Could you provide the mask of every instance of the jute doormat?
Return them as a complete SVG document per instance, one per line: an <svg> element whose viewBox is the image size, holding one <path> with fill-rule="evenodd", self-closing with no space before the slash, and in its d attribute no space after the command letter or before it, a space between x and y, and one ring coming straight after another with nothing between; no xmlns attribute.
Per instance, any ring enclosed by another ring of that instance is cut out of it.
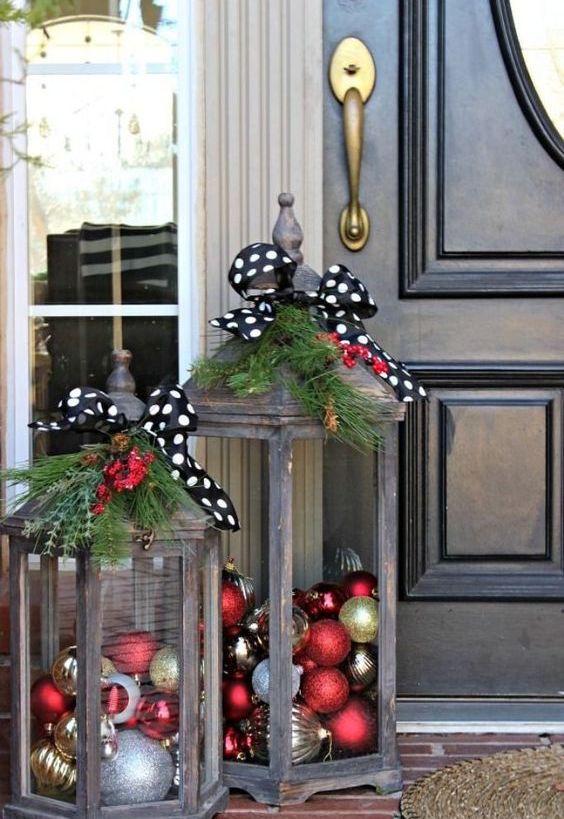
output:
<svg viewBox="0 0 564 819"><path fill-rule="evenodd" d="M531 749L498 753L482 759L467 761L444 768L413 783L405 792L401 801L401 816L405 819L564 819L564 746L552 746L547 748Z"/></svg>

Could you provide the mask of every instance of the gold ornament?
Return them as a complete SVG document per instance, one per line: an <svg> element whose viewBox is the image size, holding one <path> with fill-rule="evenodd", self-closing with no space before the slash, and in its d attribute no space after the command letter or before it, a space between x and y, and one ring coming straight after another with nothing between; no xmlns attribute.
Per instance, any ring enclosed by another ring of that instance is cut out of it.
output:
<svg viewBox="0 0 564 819"><path fill-rule="evenodd" d="M267 599L259 608L252 611L243 622L244 627L258 638L259 644L264 650L268 650L269 640L269 602ZM292 609L292 652L296 653L302 649L307 643L309 639L309 617L302 609L294 605Z"/></svg>
<svg viewBox="0 0 564 819"><path fill-rule="evenodd" d="M76 646L69 646L61 651L55 659L51 668L51 674L54 682L58 689L64 694L75 697L77 688L77 669Z"/></svg>
<svg viewBox="0 0 564 819"><path fill-rule="evenodd" d="M378 603L371 597L361 596L351 598L344 603L339 612L339 619L347 630L353 642L364 643L372 641L376 636L378 632L379 617L378 612Z"/></svg>
<svg viewBox="0 0 564 819"><path fill-rule="evenodd" d="M256 666L261 658L262 654L257 638L251 634L242 632L231 636L227 636L224 641L223 651L224 667L225 672L230 673L241 671L252 671Z"/></svg>
<svg viewBox="0 0 564 819"><path fill-rule="evenodd" d="M331 735L329 731L323 727L316 713L306 705L298 703L293 703L291 720L292 738L292 745L291 756L292 764L296 765L314 761L318 758L325 740L330 739ZM261 763L268 763L269 759L270 724L269 710L268 706L264 705L256 708L248 724L248 732L250 739L250 755Z"/></svg>
<svg viewBox="0 0 564 819"><path fill-rule="evenodd" d="M56 789L65 792L72 791L76 784L76 767L74 762L64 757L53 744L50 739L42 739L33 747L30 757L30 766L39 786Z"/></svg>
<svg viewBox="0 0 564 819"><path fill-rule="evenodd" d="M150 663L149 674L152 682L155 687L167 692L177 692L179 687L179 660L177 650L172 646L168 645L156 651Z"/></svg>
<svg viewBox="0 0 564 819"><path fill-rule="evenodd" d="M101 658L101 673L103 677L107 677L111 674L116 672L116 668L112 661L108 658L103 656Z"/></svg>
<svg viewBox="0 0 564 819"><path fill-rule="evenodd" d="M255 605L255 595L254 584L252 578L243 575L238 569L232 557L230 557L225 564L222 573L222 580L232 583L241 591L245 599L247 612L253 609Z"/></svg>
<svg viewBox="0 0 564 819"><path fill-rule="evenodd" d="M352 643L351 650L342 666L343 671L349 682L352 692L361 692L376 681L378 669L378 655L377 648L373 645L369 643Z"/></svg>
<svg viewBox="0 0 564 819"><path fill-rule="evenodd" d="M53 732L53 741L58 751L67 759L75 759L77 743L78 725L75 712L69 712L62 717L57 723Z"/></svg>

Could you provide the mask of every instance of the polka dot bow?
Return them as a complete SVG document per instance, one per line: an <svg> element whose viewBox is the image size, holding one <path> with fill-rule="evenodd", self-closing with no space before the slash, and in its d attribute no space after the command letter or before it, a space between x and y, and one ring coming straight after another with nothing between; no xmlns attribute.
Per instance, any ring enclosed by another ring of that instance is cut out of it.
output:
<svg viewBox="0 0 564 819"><path fill-rule="evenodd" d="M72 388L58 404L63 419L51 422L35 421L28 426L41 431L67 431L115 433L128 429L140 428L153 440L165 455L170 465L172 478L183 482L186 490L192 498L214 521L217 528L234 531L240 530L237 514L228 495L207 473L188 451L189 432L197 429L197 414L179 384L170 389L157 388L151 394L139 422L130 422L108 395L97 389L86 387Z"/></svg>
<svg viewBox="0 0 564 819"><path fill-rule="evenodd" d="M255 243L238 252L228 274L229 282L236 292L253 305L230 311L209 321L211 325L248 341L258 340L276 317L276 304L297 303L308 307L322 330L333 334L344 351L349 350L371 365L376 375L387 382L401 401L408 402L426 397L426 391L404 365L389 354L367 333L362 320L373 316L377 311L377 306L364 284L342 264L332 265L320 280L318 290L303 292L294 289L293 278L297 265L278 245Z"/></svg>

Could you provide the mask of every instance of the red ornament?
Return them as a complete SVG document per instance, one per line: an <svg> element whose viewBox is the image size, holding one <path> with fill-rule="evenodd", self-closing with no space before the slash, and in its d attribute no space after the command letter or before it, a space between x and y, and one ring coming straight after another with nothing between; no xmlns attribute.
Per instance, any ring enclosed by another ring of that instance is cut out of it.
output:
<svg viewBox="0 0 564 819"><path fill-rule="evenodd" d="M223 758L229 760L244 761L246 758L246 747L248 743L247 739L241 730L231 725L227 725L224 730L223 741Z"/></svg>
<svg viewBox="0 0 564 819"><path fill-rule="evenodd" d="M68 711L73 710L75 701L73 697L65 695L57 688L50 675L44 675L36 680L31 688L30 695L30 710L42 727L46 725L57 723L64 713Z"/></svg>
<svg viewBox="0 0 564 819"><path fill-rule="evenodd" d="M365 570L356 570L348 573L343 580L343 587L347 597L367 596L378 600L378 581L375 575Z"/></svg>
<svg viewBox="0 0 564 819"><path fill-rule="evenodd" d="M343 707L349 696L349 684L343 673L335 667L321 667L304 674L301 685L301 693L308 706L318 713L330 713L338 710Z"/></svg>
<svg viewBox="0 0 564 819"><path fill-rule="evenodd" d="M356 754L375 752L377 744L377 724L376 713L370 703L354 694L340 710L330 715L325 723L327 728L331 733L334 748L346 752Z"/></svg>
<svg viewBox="0 0 564 819"><path fill-rule="evenodd" d="M236 678L225 678L222 683L223 697L223 715L225 719L234 721L241 720L248 716L253 710L256 704L253 698L253 692L249 683L246 679Z"/></svg>
<svg viewBox="0 0 564 819"><path fill-rule="evenodd" d="M306 596L307 592L303 590L295 587L292 591L292 604L304 610L305 608Z"/></svg>
<svg viewBox="0 0 564 819"><path fill-rule="evenodd" d="M299 652L293 655L293 663L301 667L305 673L314 669L318 667L316 662L309 658L303 649Z"/></svg>
<svg viewBox="0 0 564 819"><path fill-rule="evenodd" d="M246 612L247 606L245 598L241 590L235 584L225 580L222 584L221 599L223 627L228 627L236 625L242 618Z"/></svg>
<svg viewBox="0 0 564 819"><path fill-rule="evenodd" d="M103 647L103 655L112 660L118 672L130 675L142 675L148 673L151 660L154 654L159 648L159 643L149 631L132 631L116 635Z"/></svg>
<svg viewBox="0 0 564 819"><path fill-rule="evenodd" d="M308 615L313 619L317 619L327 617L332 617L337 618L341 607L347 598L343 589L339 584L326 582L321 582L312 586L306 593L306 600L304 605L302 606Z"/></svg>
<svg viewBox="0 0 564 819"><path fill-rule="evenodd" d="M179 705L178 694L156 690L140 698L136 712L137 726L144 734L153 739L161 741L171 737L179 730Z"/></svg>
<svg viewBox="0 0 564 819"><path fill-rule="evenodd" d="M335 666L342 662L350 651L351 645L351 639L345 627L338 621L327 619L323 619L312 623L310 627L310 638L305 650L306 656L321 666Z"/></svg>

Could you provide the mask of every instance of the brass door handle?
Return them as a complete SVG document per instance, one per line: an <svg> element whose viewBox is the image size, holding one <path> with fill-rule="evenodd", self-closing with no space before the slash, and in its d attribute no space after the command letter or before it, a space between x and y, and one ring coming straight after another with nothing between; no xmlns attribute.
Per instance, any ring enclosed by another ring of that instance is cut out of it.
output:
<svg viewBox="0 0 564 819"><path fill-rule="evenodd" d="M372 93L376 78L376 70L373 58L363 41L350 37L341 41L335 50L330 65L330 83L333 91L338 100L343 103L343 121L349 185L349 203L343 210L340 217L339 232L341 240L348 249L355 251L362 249L367 241L370 229L370 223L368 215L360 203L360 183L364 130L364 105Z"/></svg>

